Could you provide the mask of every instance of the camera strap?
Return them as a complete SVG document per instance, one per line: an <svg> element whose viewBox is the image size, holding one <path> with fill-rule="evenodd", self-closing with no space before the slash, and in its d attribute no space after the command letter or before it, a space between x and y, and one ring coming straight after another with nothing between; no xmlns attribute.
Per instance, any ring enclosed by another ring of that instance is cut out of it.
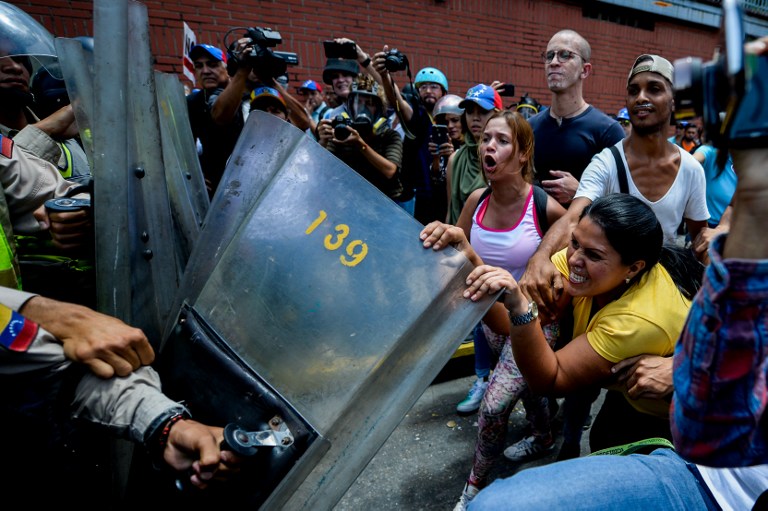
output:
<svg viewBox="0 0 768 511"><path fill-rule="evenodd" d="M408 139L413 140L416 138L414 134L410 132L400 110L399 102L396 102L395 107L396 114L399 120L405 135ZM406 56L404 56L405 61L406 65L406 74L412 89L414 89L413 80L409 62ZM405 96L404 98L401 91L399 91L400 96L405 102ZM421 101L417 93L416 96L417 100L420 104ZM432 119L430 114L430 119L434 125L434 120ZM392 78L392 82L394 86L394 81ZM410 106L413 108L413 105Z"/></svg>

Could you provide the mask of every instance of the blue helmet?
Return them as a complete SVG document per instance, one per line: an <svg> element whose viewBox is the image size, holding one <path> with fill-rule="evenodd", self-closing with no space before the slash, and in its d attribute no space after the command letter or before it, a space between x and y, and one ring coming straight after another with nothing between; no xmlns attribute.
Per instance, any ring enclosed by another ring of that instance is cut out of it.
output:
<svg viewBox="0 0 768 511"><path fill-rule="evenodd" d="M418 89L422 83L430 82L439 84L443 89L444 92L448 92L448 82L444 74L439 69L428 67L420 70L417 74L414 80L414 86Z"/></svg>

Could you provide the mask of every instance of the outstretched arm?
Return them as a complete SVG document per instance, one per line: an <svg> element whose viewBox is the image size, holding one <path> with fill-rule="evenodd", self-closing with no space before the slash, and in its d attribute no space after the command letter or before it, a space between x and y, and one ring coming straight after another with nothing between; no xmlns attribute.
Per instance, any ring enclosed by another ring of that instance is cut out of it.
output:
<svg viewBox="0 0 768 511"><path fill-rule="evenodd" d="M563 292L563 286L562 277L551 261L551 256L559 250L566 246L583 210L592 202L584 197L579 197L573 201L563 216L553 224L543 238L537 250L529 261L524 274L520 280L520 286L524 294L539 305L539 313L550 321L558 315L558 301Z"/></svg>
<svg viewBox="0 0 768 511"><path fill-rule="evenodd" d="M524 325L512 325L510 329L510 337L515 360L531 390L536 393L562 395L595 383L603 381L611 375L610 369L613 364L598 354L588 342L586 334L581 334L555 353L549 345L537 318ZM467 287L463 297L476 301L487 295L493 295L504 288L504 304L511 316L520 316L528 311L529 301L509 272L500 268L484 265L474 269L467 278Z"/></svg>
<svg viewBox="0 0 768 511"><path fill-rule="evenodd" d="M408 124L413 116L413 110L411 106L402 96L392 76L386 68L385 63L386 53L390 49L385 45L382 52L377 52L372 58L372 66L380 76L379 82L383 86L387 100L396 109L398 117L404 122Z"/></svg>

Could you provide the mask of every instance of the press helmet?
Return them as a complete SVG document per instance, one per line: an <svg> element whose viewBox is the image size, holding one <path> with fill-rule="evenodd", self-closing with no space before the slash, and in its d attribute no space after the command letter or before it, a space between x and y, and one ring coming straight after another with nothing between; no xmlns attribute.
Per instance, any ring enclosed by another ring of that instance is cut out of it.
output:
<svg viewBox="0 0 768 511"><path fill-rule="evenodd" d="M439 99L435 104L432 113L434 118L443 115L448 114L463 115L464 109L459 107L459 103L464 99L454 94L447 94Z"/></svg>
<svg viewBox="0 0 768 511"><path fill-rule="evenodd" d="M428 67L420 70L417 74L414 80L414 86L418 89L422 83L430 82L439 84L442 88L444 93L448 93L448 82L444 74L438 69L432 67Z"/></svg>

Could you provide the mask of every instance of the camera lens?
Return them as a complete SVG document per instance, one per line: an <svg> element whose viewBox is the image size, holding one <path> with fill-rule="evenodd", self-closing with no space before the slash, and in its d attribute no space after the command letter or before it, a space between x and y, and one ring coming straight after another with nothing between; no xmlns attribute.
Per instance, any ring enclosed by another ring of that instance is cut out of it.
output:
<svg viewBox="0 0 768 511"><path fill-rule="evenodd" d="M388 71L393 72L405 70L405 59L403 54L397 50L393 48L388 54L385 58L385 67Z"/></svg>
<svg viewBox="0 0 768 511"><path fill-rule="evenodd" d="M334 128L334 137L338 140L344 140L348 138L351 132L347 129L345 125L340 125L335 127Z"/></svg>

